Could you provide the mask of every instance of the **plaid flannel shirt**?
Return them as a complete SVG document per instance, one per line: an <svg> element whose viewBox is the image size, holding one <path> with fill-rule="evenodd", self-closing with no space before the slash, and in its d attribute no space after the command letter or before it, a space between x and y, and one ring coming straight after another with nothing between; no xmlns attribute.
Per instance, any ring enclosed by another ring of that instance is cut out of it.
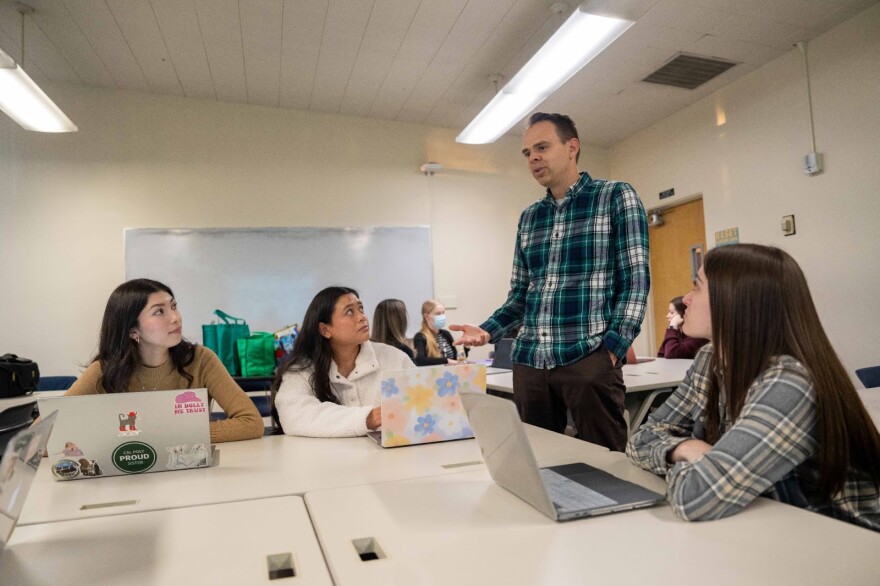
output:
<svg viewBox="0 0 880 586"><path fill-rule="evenodd" d="M739 418L722 422L722 435L709 452L696 462L668 464L666 455L682 442L692 438L705 439L704 425L710 373L709 368L713 348L710 343L700 351L686 377L673 395L655 411L629 441L626 452L633 463L658 475L665 474L668 482L668 499L677 515L688 520L706 520L726 517L737 513L760 495L880 531L880 492L865 472L850 469L844 488L829 501L820 499L814 492L819 478L818 469L817 414L815 393L807 370L791 356L774 356L767 369L751 384ZM718 407L725 413L723 393Z"/></svg>
<svg viewBox="0 0 880 586"><path fill-rule="evenodd" d="M640 330L650 283L647 220L642 204L633 188L626 183L592 179L585 171L558 205L549 190L544 198L529 206L520 216L509 295L504 305L480 326L496 341L517 325L523 325L513 346L512 361L538 368L550 368L574 363L603 345L621 359Z"/></svg>

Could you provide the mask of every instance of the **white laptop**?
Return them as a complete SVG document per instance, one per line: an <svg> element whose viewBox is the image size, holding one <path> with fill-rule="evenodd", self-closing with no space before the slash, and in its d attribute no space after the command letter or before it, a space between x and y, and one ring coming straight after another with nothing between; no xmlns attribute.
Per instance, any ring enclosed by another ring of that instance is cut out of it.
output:
<svg viewBox="0 0 880 586"><path fill-rule="evenodd" d="M582 463L575 463L543 468L539 468L514 403L510 400L489 395L464 393L461 397L488 469L494 481L553 520L564 521L651 506L665 500L664 496Z"/></svg>
<svg viewBox="0 0 880 586"><path fill-rule="evenodd" d="M65 480L204 467L212 464L209 422L209 406L207 390L203 388L162 391L131 392L48 398L39 398L38 406L42 416L57 411L58 417L47 450L53 476L58 480Z"/></svg>
<svg viewBox="0 0 880 586"><path fill-rule="evenodd" d="M0 548L5 547L17 523L28 492L34 479L55 422L55 414L46 417L39 423L17 433L8 442L0 464Z"/></svg>
<svg viewBox="0 0 880 586"><path fill-rule="evenodd" d="M396 447L471 438L473 433L460 399L461 392L486 393L486 366L474 364L430 366L385 372L381 383L382 430L367 434L383 447Z"/></svg>

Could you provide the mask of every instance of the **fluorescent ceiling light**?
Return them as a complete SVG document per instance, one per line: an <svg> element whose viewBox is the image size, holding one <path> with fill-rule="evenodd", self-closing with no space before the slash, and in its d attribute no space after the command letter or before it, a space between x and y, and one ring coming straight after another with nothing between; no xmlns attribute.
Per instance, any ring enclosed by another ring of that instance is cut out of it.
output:
<svg viewBox="0 0 880 586"><path fill-rule="evenodd" d="M67 117L12 58L0 49L0 109L27 130L43 132L73 132L78 130L77 126Z"/></svg>
<svg viewBox="0 0 880 586"><path fill-rule="evenodd" d="M632 25L634 21L598 16L584 12L579 7L566 21L456 138L456 143L481 144L494 142L529 112L553 93Z"/></svg>

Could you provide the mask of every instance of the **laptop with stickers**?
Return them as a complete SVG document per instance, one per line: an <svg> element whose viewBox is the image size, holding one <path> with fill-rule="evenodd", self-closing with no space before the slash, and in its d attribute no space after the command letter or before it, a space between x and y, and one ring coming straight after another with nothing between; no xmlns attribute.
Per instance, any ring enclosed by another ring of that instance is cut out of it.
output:
<svg viewBox="0 0 880 586"><path fill-rule="evenodd" d="M0 463L0 548L5 547L18 521L28 493L35 477L55 421L55 415L50 415L37 424L16 433L8 442Z"/></svg>
<svg viewBox="0 0 880 586"><path fill-rule="evenodd" d="M461 392L486 393L486 369L484 365L464 364L421 367L385 372L381 384L382 430L367 434L383 447L387 448L472 438L473 432L461 403L460 396Z"/></svg>
<svg viewBox="0 0 880 586"><path fill-rule="evenodd" d="M514 403L509 400L489 395L464 393L461 398L492 479L501 486L555 521L564 521L651 506L665 500L664 496L583 463L575 463L543 468L539 468Z"/></svg>
<svg viewBox="0 0 880 586"><path fill-rule="evenodd" d="M40 414L59 413L47 450L53 476L57 481L204 467L212 465L209 420L209 404L207 390L203 388L165 391L150 391L48 398L38 398Z"/></svg>

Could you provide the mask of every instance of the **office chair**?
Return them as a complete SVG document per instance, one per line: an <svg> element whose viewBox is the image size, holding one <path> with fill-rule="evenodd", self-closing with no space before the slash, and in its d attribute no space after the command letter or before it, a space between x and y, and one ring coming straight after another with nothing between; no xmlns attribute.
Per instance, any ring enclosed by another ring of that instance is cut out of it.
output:
<svg viewBox="0 0 880 586"><path fill-rule="evenodd" d="M874 366L872 367L867 367L855 370L855 373L859 379L866 388L873 388L880 387L880 366Z"/></svg>
<svg viewBox="0 0 880 586"><path fill-rule="evenodd" d="M78 377L72 376L44 376L39 379L36 391L68 390L76 381Z"/></svg>

